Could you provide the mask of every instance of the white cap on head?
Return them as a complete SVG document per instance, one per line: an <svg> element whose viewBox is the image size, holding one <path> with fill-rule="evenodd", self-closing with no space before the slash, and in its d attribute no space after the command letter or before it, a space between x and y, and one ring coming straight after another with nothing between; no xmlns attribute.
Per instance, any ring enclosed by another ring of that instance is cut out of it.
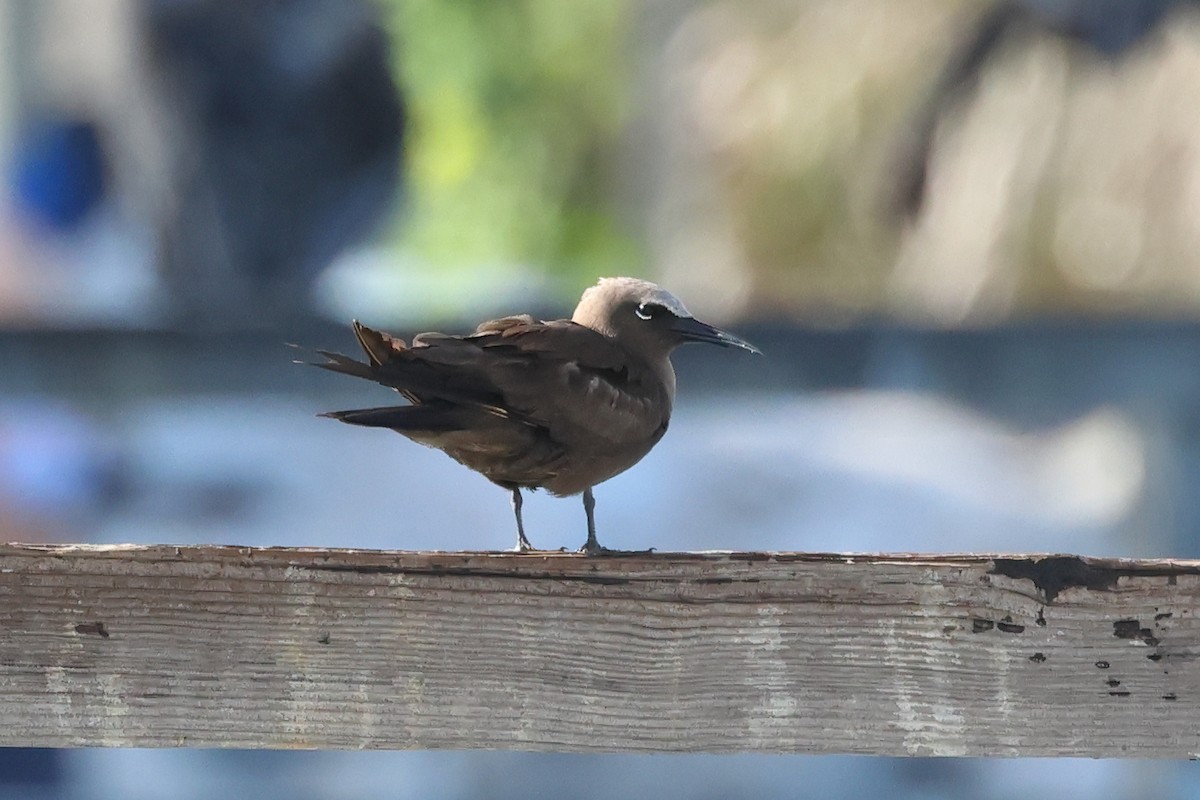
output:
<svg viewBox="0 0 1200 800"><path fill-rule="evenodd" d="M597 307L613 308L622 302L634 301L661 305L676 316L683 318L691 318L691 314L677 297L654 283L633 277L608 277L599 279L596 285L584 291L577 310L587 308L591 315L595 315Z"/></svg>

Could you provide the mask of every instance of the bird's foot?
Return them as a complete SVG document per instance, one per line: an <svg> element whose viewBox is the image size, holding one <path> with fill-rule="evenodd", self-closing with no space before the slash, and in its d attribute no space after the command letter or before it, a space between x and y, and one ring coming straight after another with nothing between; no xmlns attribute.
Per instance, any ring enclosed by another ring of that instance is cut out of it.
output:
<svg viewBox="0 0 1200 800"><path fill-rule="evenodd" d="M655 552L655 548L650 548L642 550L627 550L607 548L594 541L589 541L577 551L587 556L640 556L649 555Z"/></svg>
<svg viewBox="0 0 1200 800"><path fill-rule="evenodd" d="M537 552L537 549L531 545L527 539L520 539L512 549L512 552L519 553L526 553Z"/></svg>

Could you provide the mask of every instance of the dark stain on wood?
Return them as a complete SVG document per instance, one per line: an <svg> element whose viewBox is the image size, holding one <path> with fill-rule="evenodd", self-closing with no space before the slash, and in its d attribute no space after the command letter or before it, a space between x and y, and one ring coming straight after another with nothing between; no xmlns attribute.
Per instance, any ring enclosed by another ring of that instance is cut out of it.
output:
<svg viewBox="0 0 1200 800"><path fill-rule="evenodd" d="M75 632L82 635L92 635L107 639L110 635L106 627L104 622L100 621L81 623L74 626Z"/></svg>
<svg viewBox="0 0 1200 800"><path fill-rule="evenodd" d="M1095 662L1095 666L1100 669L1104 669L1105 670L1110 668L1110 662L1103 660L1099 660Z"/></svg>
<svg viewBox="0 0 1200 800"><path fill-rule="evenodd" d="M972 618L972 633L982 633L994 629L1004 632L1017 634L1025 632L1026 626L1014 623L1011 616L1006 615L1001 621L997 622L981 618Z"/></svg>
<svg viewBox="0 0 1200 800"><path fill-rule="evenodd" d="M1083 588L1093 591L1108 591L1116 588L1119 579L1123 577L1166 577L1169 585L1175 585L1178 575L1200 575L1200 567L1193 565L1130 565L1111 560L1086 558L1077 556L1049 556L1041 558L995 558L990 573L1016 579L1029 579L1050 604L1066 588Z"/></svg>
<svg viewBox="0 0 1200 800"><path fill-rule="evenodd" d="M1118 691L1110 691L1108 695L1115 697L1129 697L1131 694L1131 692L1123 690Z"/></svg>
<svg viewBox="0 0 1200 800"><path fill-rule="evenodd" d="M1149 646L1155 646L1159 645L1159 639L1153 635L1153 631L1149 628L1141 626L1140 620L1135 619L1122 619L1113 623L1114 637L1122 639L1139 639Z"/></svg>
<svg viewBox="0 0 1200 800"><path fill-rule="evenodd" d="M1048 658L1041 652L1035 652L1033 655L1029 656L1029 661L1040 664L1045 662Z"/></svg>

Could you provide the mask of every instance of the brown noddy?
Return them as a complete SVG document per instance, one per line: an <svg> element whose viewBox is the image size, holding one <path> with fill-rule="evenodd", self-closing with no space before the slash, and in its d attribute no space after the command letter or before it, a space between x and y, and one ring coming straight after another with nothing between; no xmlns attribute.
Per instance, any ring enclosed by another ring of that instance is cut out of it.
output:
<svg viewBox="0 0 1200 800"><path fill-rule="evenodd" d="M666 433L676 390L676 377L668 355L683 342L702 342L759 352L752 344L694 318L676 297L649 281L623 277L603 279L585 291L570 320L537 321L525 314L483 322L470 336L419 333L409 347L404 341L354 322L354 332L368 358L367 364L337 353L318 351L329 360L316 366L373 381L397 390L409 400L409 405L330 412L322 415L360 426L391 428L417 443L434 447L511 492L520 552L532 549L523 529L521 489L542 488L559 497L582 493L589 531L584 553L606 553L596 540L593 487L635 465Z"/></svg>

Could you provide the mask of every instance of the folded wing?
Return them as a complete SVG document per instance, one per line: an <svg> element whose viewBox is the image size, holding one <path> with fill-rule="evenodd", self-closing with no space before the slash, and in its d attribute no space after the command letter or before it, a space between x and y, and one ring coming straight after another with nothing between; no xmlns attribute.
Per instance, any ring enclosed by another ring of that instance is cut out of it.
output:
<svg viewBox="0 0 1200 800"><path fill-rule="evenodd" d="M660 382L654 380L649 367L607 338L586 327L568 321L536 322L527 317L510 317L486 323L472 336L459 337L433 333L419 335L410 348L403 341L355 322L355 332L371 363L365 364L339 354L322 351L328 360L319 367L375 381L401 392L414 403L444 403L473 407L565 435L587 432L623 441L652 435L666 420L646 413L648 408L670 409Z"/></svg>

